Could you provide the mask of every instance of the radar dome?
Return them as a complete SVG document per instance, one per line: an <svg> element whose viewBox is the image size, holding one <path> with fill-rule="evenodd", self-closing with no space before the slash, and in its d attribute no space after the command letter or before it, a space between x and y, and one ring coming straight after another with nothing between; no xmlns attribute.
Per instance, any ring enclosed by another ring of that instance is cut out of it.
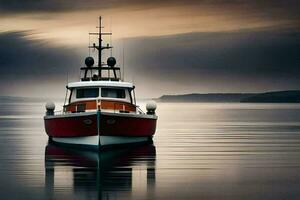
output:
<svg viewBox="0 0 300 200"><path fill-rule="evenodd" d="M111 67L114 67L116 64L116 59L113 57L109 57L107 60L107 65Z"/></svg>
<svg viewBox="0 0 300 200"><path fill-rule="evenodd" d="M86 57L85 61L85 65L88 67L92 67L94 64L94 59L91 57Z"/></svg>

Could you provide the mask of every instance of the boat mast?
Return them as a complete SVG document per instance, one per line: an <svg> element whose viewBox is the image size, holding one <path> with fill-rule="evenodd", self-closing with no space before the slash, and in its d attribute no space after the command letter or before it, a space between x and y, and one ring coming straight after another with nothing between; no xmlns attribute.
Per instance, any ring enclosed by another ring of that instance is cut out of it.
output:
<svg viewBox="0 0 300 200"><path fill-rule="evenodd" d="M99 20L99 27L96 28L100 28L99 29L98 33L88 33L91 35L98 35L98 44L97 46L94 42L93 45L94 46L89 46L89 48L93 48L98 50L98 79L100 79L101 81L102 75L102 69L105 69L102 66L102 50L106 49L110 49L113 47L108 45L110 44L107 44L107 46L102 46L102 35L112 35L112 33L110 32L102 32L102 28L105 28L102 25L102 18L100 15Z"/></svg>

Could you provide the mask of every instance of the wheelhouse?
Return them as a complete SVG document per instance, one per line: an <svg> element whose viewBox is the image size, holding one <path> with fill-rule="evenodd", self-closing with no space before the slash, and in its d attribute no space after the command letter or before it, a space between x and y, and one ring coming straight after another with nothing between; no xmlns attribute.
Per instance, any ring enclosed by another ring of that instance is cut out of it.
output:
<svg viewBox="0 0 300 200"><path fill-rule="evenodd" d="M86 112L93 111L100 109L109 112L124 112L128 113L137 111L136 106L134 87L131 83L124 82L106 81L88 81L84 82L79 82L69 83L67 87L67 93L65 102L64 111L66 113Z"/></svg>

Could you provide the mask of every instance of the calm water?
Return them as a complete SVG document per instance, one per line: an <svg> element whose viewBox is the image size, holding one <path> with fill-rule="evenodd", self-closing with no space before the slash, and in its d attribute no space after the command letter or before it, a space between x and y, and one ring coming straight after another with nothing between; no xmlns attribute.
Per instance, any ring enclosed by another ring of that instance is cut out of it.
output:
<svg viewBox="0 0 300 200"><path fill-rule="evenodd" d="M47 138L44 132L42 116L44 111L44 103L0 103L0 199L151 199L252 199L300 199L300 105L294 104L167 104L158 104L159 121L153 145L149 144L125 149L114 149L100 153L84 151L59 147L47 144Z"/></svg>

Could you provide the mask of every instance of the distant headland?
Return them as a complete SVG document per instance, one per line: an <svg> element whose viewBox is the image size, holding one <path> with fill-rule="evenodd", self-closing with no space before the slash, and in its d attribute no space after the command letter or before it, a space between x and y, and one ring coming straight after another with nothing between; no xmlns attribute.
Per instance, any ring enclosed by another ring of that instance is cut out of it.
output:
<svg viewBox="0 0 300 200"><path fill-rule="evenodd" d="M279 91L260 93L204 93L202 94L198 93L178 95L164 95L155 100L162 102L231 102L254 103L300 103L300 90L289 90L287 91Z"/></svg>

